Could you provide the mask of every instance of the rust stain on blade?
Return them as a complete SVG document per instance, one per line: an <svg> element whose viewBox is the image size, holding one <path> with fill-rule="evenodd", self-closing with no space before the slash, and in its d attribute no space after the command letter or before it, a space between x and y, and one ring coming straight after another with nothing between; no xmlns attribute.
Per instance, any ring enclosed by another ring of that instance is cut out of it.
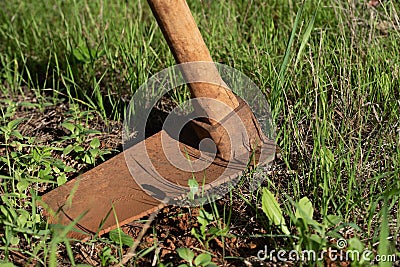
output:
<svg viewBox="0 0 400 267"><path fill-rule="evenodd" d="M205 182L205 188L214 188L240 176L247 167L247 163L238 161L227 162L218 158L208 157L201 151L171 138L168 133L163 130L133 146L109 160L63 185L42 196L41 205L45 209L43 213L51 224L57 224L66 226L75 223L75 228L67 234L74 239L87 239L96 233L101 235L123 225L148 215L161 207L163 203L156 199L165 199L164 195L173 199L179 199L184 193L183 187L187 188L188 180L194 177L201 186ZM194 170L187 167L193 167L196 163L208 165L203 169ZM268 156L275 152L274 146L266 146ZM176 149L172 158L166 157L172 147ZM181 157L178 166L172 161L178 157L179 153ZM263 161L269 163L272 159ZM163 153L167 149L168 153Z"/></svg>

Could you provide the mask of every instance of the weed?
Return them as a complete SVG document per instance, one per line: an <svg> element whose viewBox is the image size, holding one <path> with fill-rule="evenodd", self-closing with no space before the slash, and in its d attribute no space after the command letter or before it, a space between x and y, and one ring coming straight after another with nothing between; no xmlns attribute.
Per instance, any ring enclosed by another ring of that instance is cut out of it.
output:
<svg viewBox="0 0 400 267"><path fill-rule="evenodd" d="M206 253L202 253L195 257L195 253L188 248L178 248L176 251L181 258L187 262L188 263L181 264L178 266L183 267L193 267L191 266L200 267L212 267L217 266L211 260L211 255L210 255Z"/></svg>

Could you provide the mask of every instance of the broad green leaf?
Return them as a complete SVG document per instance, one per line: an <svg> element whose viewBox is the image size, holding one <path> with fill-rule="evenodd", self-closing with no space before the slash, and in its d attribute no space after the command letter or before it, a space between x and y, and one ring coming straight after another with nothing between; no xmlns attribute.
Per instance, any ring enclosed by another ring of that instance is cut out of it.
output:
<svg viewBox="0 0 400 267"><path fill-rule="evenodd" d="M122 245L125 245L130 247L133 246L134 242L133 238L125 233L120 229L116 229L109 232L109 236L111 240L118 244L122 243Z"/></svg>
<svg viewBox="0 0 400 267"><path fill-rule="evenodd" d="M98 158L97 157L100 151L98 148L93 148L89 150L90 156L94 158Z"/></svg>
<svg viewBox="0 0 400 267"><path fill-rule="evenodd" d="M179 256L183 259L190 263L192 263L192 262L194 258L194 252L192 251L188 248L177 248L176 250Z"/></svg>
<svg viewBox="0 0 400 267"><path fill-rule="evenodd" d="M71 172L75 171L75 169L69 166L65 166L64 171L64 172L68 173L66 172Z"/></svg>
<svg viewBox="0 0 400 267"><path fill-rule="evenodd" d="M212 214L208 212L203 209L200 209L199 214L199 216L197 218L198 222L203 225L208 225L214 218Z"/></svg>
<svg viewBox="0 0 400 267"><path fill-rule="evenodd" d="M197 218L198 222L201 224L200 229L200 230L203 236L205 234L207 225L214 219L212 214L209 213L203 209L201 209L199 213L200 213L198 217Z"/></svg>
<svg viewBox="0 0 400 267"><path fill-rule="evenodd" d="M17 225L20 227L25 227L27 223L30 218L30 216L28 212L26 211L24 212L23 212L18 216L17 221Z"/></svg>
<svg viewBox="0 0 400 267"><path fill-rule="evenodd" d="M304 197L298 202L298 206L296 210L295 215L296 219L302 218L303 219L306 221L313 218L313 214L314 210L311 201L306 197Z"/></svg>
<svg viewBox="0 0 400 267"><path fill-rule="evenodd" d="M20 193L21 193L27 189L30 184L28 181L24 180L21 181L17 183L17 188Z"/></svg>
<svg viewBox="0 0 400 267"><path fill-rule="evenodd" d="M72 145L68 145L68 146L64 148L63 153L64 155L68 155L70 152L74 150L74 147Z"/></svg>
<svg viewBox="0 0 400 267"><path fill-rule="evenodd" d="M14 246L18 245L20 241L20 238L17 236L12 236L10 240L10 244Z"/></svg>
<svg viewBox="0 0 400 267"><path fill-rule="evenodd" d="M10 129L10 131L15 129L18 125L18 124L24 120L25 120L24 118L21 118L13 120L9 122L8 121L7 127L9 131Z"/></svg>
<svg viewBox="0 0 400 267"><path fill-rule="evenodd" d="M41 179L50 179L53 177L50 174L52 170L53 169L49 166L48 166L44 169L39 170L39 174L38 174Z"/></svg>
<svg viewBox="0 0 400 267"><path fill-rule="evenodd" d="M100 147L100 142L98 138L94 138L90 143L90 147L92 148L96 148Z"/></svg>
<svg viewBox="0 0 400 267"><path fill-rule="evenodd" d="M327 215L327 217L326 218L329 226L333 226L339 224L342 220L343 219L339 216L335 215Z"/></svg>
<svg viewBox="0 0 400 267"><path fill-rule="evenodd" d="M53 166L53 171L57 174L59 174L61 171L60 170L57 166Z"/></svg>
<svg viewBox="0 0 400 267"><path fill-rule="evenodd" d="M199 255L195 258L194 262L195 266L206 266L211 263L211 259L212 259L211 255L210 255L206 253L203 253Z"/></svg>
<svg viewBox="0 0 400 267"><path fill-rule="evenodd" d="M83 159L82 159L85 163L92 164L94 163L94 159L91 155L85 154L87 155L84 155Z"/></svg>
<svg viewBox="0 0 400 267"><path fill-rule="evenodd" d="M66 175L63 173L58 177L57 178L57 182L58 186L60 186L66 183L67 181Z"/></svg>
<svg viewBox="0 0 400 267"><path fill-rule="evenodd" d="M82 63L89 63L99 58L103 53L102 51L98 51L94 49L90 48L88 48L86 44L83 44L78 47L74 49L73 49L72 53L74 58L78 61Z"/></svg>
<svg viewBox="0 0 400 267"><path fill-rule="evenodd" d="M81 146L78 145L73 148L75 152L79 153L80 152L84 151L84 148Z"/></svg>
<svg viewBox="0 0 400 267"><path fill-rule="evenodd" d="M60 125L62 126L68 130L72 133L74 133L75 129L76 128L74 124L67 122L65 122Z"/></svg>
<svg viewBox="0 0 400 267"><path fill-rule="evenodd" d="M23 137L21 133L17 130L13 130L15 131L11 131L13 132L10 134L17 138L21 140L22 138L23 140Z"/></svg>
<svg viewBox="0 0 400 267"><path fill-rule="evenodd" d="M281 209L280 209L279 205L274 196L268 189L264 188L263 187L262 200L262 209L272 223L276 225L281 227L282 232L286 234L287 235L291 234L285 224Z"/></svg>

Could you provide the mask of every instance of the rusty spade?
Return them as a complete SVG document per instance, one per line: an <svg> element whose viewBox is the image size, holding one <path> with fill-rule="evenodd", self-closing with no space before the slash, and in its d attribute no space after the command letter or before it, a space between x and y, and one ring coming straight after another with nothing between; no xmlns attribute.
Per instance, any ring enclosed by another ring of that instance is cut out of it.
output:
<svg viewBox="0 0 400 267"><path fill-rule="evenodd" d="M232 92L221 77L185 0L147 0L177 63L181 64L182 75L189 81L199 81L188 83L192 99L203 99L194 105L194 111L198 117L192 121L192 129L200 140L208 137L214 141L216 149L215 157L205 170L192 172L180 169L170 163L167 156L160 152L162 147L162 135L169 135L163 130L130 147L123 152L74 179L42 196L41 202L44 209L44 214L52 224L67 225L74 225L68 236L80 239L86 239L95 234L103 234L122 225L138 219L158 209L161 203L162 197L154 197L149 188L159 185L151 184L145 186L136 179L140 177L141 181L152 180L155 172L171 183L182 185L187 184L189 177L195 177L200 184L206 176L206 183L220 183L217 177L223 176L223 182L240 176L248 166L248 159L263 152L267 157L257 159L258 164L268 163L275 152L274 142L265 137L257 120L246 102ZM198 149L170 137L171 144L177 145L182 153L190 154L190 161L200 158L202 153ZM243 160L232 165L228 164L234 156L244 154ZM204 62L208 64L184 64L190 62ZM236 130L239 122L242 126L241 130Z"/></svg>

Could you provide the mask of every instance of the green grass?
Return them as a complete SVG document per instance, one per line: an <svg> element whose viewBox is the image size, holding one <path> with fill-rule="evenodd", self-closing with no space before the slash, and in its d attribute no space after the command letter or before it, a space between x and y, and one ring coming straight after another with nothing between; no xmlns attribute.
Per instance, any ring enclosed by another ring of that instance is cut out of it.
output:
<svg viewBox="0 0 400 267"><path fill-rule="evenodd" d="M257 84L269 101L277 127L277 142L281 151L282 163L268 176L265 184L278 200L291 235L287 238L261 211L261 191L232 197L255 211L257 223L264 227L261 242L272 239L280 248L293 249L294 243L306 249L314 233L322 237L354 237L375 253L393 253L399 249L400 123L400 42L399 6L398 1L388 0L375 9L368 8L365 1L305 1L304 5L295 0L266 1L191 1L190 7L214 59L244 72ZM175 63L147 4L143 1L49 1L45 4L37 0L0 2L0 133L0 196L0 262L19 258L25 261L57 266L56 248L61 249L65 259L74 260L76 251L64 235L50 229L37 212L36 199L42 188L52 188L100 162L108 150L94 140L105 140L120 126L114 121L122 121L125 107L136 89L153 74ZM313 205L314 220L325 226L330 214L340 216L341 223L321 229L312 224L302 225L295 217L296 205L305 195ZM54 120L53 126L62 131L56 139L44 140L28 127L32 114ZM105 247L96 257L107 264L122 258L122 247L105 236L89 242ZM62 109L63 118L48 118L49 110ZM352 229L349 235L344 234L348 228ZM320 242L321 249L329 244ZM233 216L229 223L236 225Z"/></svg>

